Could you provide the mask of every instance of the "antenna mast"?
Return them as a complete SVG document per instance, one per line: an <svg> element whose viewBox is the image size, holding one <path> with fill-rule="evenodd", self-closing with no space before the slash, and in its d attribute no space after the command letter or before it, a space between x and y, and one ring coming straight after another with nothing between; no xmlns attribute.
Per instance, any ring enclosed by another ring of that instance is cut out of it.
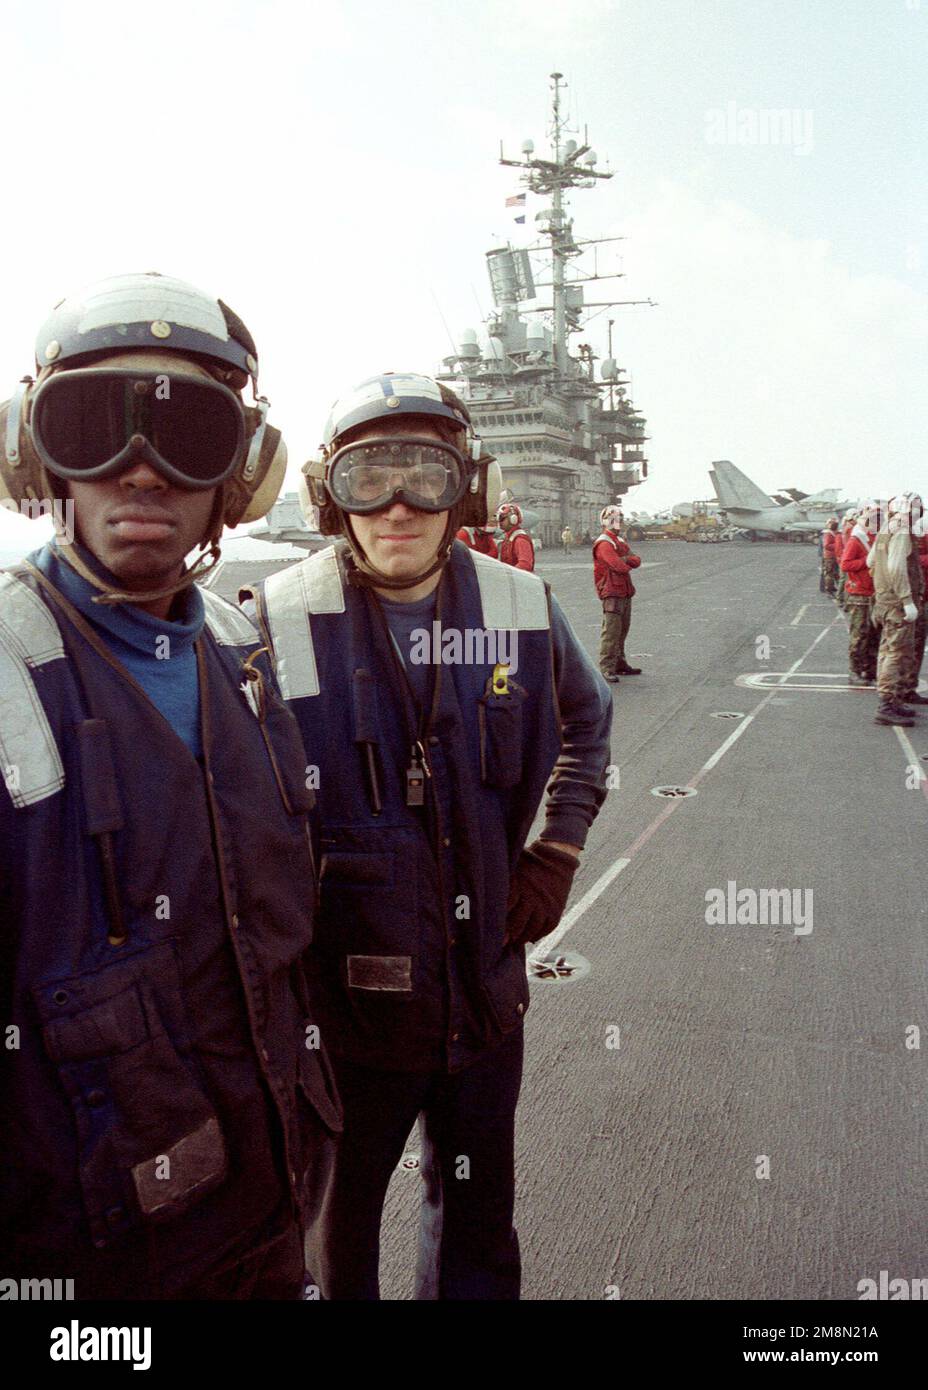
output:
<svg viewBox="0 0 928 1390"><path fill-rule="evenodd" d="M500 158L501 164L526 170L525 184L533 194L550 194L551 205L541 229L550 242L552 263L553 350L556 369L561 378L568 376L568 322L565 271L567 261L581 252L572 235L572 219L567 217L564 204L564 190L578 186L590 187L595 179L612 179L612 173L596 171L595 166L597 157L585 140L579 148L574 140L562 140L568 124L561 110L561 92L566 85L560 72L551 73L552 115L550 130L553 159L533 158L533 150L527 151L528 157L519 161Z"/></svg>
<svg viewBox="0 0 928 1390"><path fill-rule="evenodd" d="M563 73L549 73L550 104L545 128L551 144L541 157L530 138L523 141L519 158L507 159L501 144L499 163L519 170L522 191L505 199L518 224L525 224L527 193L543 197L530 246L519 246L501 238L485 255L495 308L484 322L486 337L482 342L473 329L464 329L459 344L444 361L440 379L452 381L464 392L476 430L500 459L504 483L524 504L526 525L538 527L546 543L552 543L568 521L580 534L595 527L603 504L613 501L647 477L646 421L628 396L627 375L612 357L614 317L608 319L609 355L596 370L598 355L589 339L570 352L571 335L583 332L602 312L653 300L585 300L585 283L622 279L621 273L600 267L596 247L622 237L576 237L568 202L572 188L592 189L614 174L597 169L597 155L569 122ZM545 282L536 281L530 255L543 251L552 273ZM592 272L571 264L593 247Z"/></svg>
<svg viewBox="0 0 928 1390"><path fill-rule="evenodd" d="M564 287L564 270L566 259L562 236L563 215L562 182L560 177L553 182L552 216L549 234L551 239L553 292L555 362L559 373L565 376L567 368L567 341ZM556 72L551 75L553 91L552 108L552 139L555 165L561 174L561 145L562 123L560 113L560 88L562 75Z"/></svg>

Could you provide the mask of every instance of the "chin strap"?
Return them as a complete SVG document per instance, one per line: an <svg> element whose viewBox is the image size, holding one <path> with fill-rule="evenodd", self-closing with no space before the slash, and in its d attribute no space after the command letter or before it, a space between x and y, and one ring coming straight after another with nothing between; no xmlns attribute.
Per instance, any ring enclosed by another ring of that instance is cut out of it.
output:
<svg viewBox="0 0 928 1390"><path fill-rule="evenodd" d="M224 489L219 488L207 536L200 543L201 555L190 569L184 569L176 582L172 585L147 591L119 591L113 589L90 569L77 552L73 538L69 539L65 533L56 531L56 538L60 555L78 574L100 592L91 602L105 606L114 606L120 604L138 605L174 596L186 589L212 571L221 558L220 541L223 525Z"/></svg>
<svg viewBox="0 0 928 1390"><path fill-rule="evenodd" d="M58 553L77 573L100 592L92 601L103 606L113 606L124 603L132 605L138 605L173 596L188 588L212 570L220 558L219 545L214 541L209 542L208 559L204 555L191 569L185 569L179 579L172 585L148 591L114 591L91 570L76 552L73 543L65 541L59 536Z"/></svg>
<svg viewBox="0 0 928 1390"><path fill-rule="evenodd" d="M381 588L400 591L414 587L443 568L449 558L456 530L450 511L444 534L434 562L427 570L413 577L397 579L384 575L371 564L356 537L351 526L350 514L342 512L344 532L356 564L349 582L359 587Z"/></svg>

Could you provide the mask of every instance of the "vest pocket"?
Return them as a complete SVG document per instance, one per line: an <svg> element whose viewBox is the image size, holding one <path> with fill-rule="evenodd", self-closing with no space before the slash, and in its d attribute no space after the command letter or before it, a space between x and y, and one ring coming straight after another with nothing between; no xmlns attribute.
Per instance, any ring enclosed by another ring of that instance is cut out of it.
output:
<svg viewBox="0 0 928 1390"><path fill-rule="evenodd" d="M478 699L478 720L481 779L484 785L500 789L509 789L519 784L522 777L522 757L523 735L522 707L528 694L515 680L509 679L507 694L494 694L489 681L487 692Z"/></svg>
<svg viewBox="0 0 928 1390"><path fill-rule="evenodd" d="M322 833L321 908L313 945L331 959L337 956L342 984L356 998L409 999L415 990L415 965L421 927L419 916L417 856L420 851L413 833L404 827L325 827Z"/></svg>
<svg viewBox="0 0 928 1390"><path fill-rule="evenodd" d="M169 1221L185 1213L224 1180L227 1170L226 1151L217 1115L204 1092L193 1063L179 1052L181 999L176 965L170 945L161 945L94 972L44 984L33 991L41 1017L47 1055L56 1066L75 1118L79 1175L92 1241L99 1248L146 1222Z"/></svg>

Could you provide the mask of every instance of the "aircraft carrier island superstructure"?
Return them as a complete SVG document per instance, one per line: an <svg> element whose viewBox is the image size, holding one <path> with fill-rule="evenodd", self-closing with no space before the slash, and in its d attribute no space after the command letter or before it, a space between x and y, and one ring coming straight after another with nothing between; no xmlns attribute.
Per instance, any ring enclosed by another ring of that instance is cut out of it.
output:
<svg viewBox="0 0 928 1390"><path fill-rule="evenodd" d="M533 532L547 546L557 542L566 524L577 538L598 533L600 508L619 499L647 476L645 418L631 403L624 373L612 355L612 319L608 320L607 355L600 360L589 341L569 352L570 337L584 332L591 316L620 305L653 301L585 301L583 282L620 278L610 273L569 271L567 266L591 248L620 238L577 239L565 207L565 192L572 187L590 188L613 175L596 170L597 157L587 143L565 138L567 123L561 112L562 75L554 72L552 79L551 159L535 158L532 141L523 143L521 160L499 159L500 163L524 170L524 187L548 204L533 219L543 242L523 249L507 245L487 252L488 269L495 308L482 341L473 329L462 333L457 352L444 360L440 376L461 392L488 450L500 460L506 492L528 512ZM544 252L551 279L536 283L531 253ZM524 216L525 193L507 201ZM551 290L551 302L538 305L536 290Z"/></svg>

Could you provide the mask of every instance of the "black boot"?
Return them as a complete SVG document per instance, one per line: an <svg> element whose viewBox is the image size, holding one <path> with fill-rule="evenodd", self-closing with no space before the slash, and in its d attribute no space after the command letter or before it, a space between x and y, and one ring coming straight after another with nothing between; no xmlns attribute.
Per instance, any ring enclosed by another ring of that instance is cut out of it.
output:
<svg viewBox="0 0 928 1390"><path fill-rule="evenodd" d="M606 682L612 684L619 684L620 680L619 675L614 673L608 673L603 671L601 673Z"/></svg>
<svg viewBox="0 0 928 1390"><path fill-rule="evenodd" d="M908 705L928 705L928 699L915 691L911 691L906 693L902 698L902 702Z"/></svg>
<svg viewBox="0 0 928 1390"><path fill-rule="evenodd" d="M910 727L914 726L914 719L910 713L887 701L881 701L874 722L883 725Z"/></svg>
<svg viewBox="0 0 928 1390"><path fill-rule="evenodd" d="M642 673L641 668L635 668L624 662L617 666L616 670L621 675L636 675Z"/></svg>

